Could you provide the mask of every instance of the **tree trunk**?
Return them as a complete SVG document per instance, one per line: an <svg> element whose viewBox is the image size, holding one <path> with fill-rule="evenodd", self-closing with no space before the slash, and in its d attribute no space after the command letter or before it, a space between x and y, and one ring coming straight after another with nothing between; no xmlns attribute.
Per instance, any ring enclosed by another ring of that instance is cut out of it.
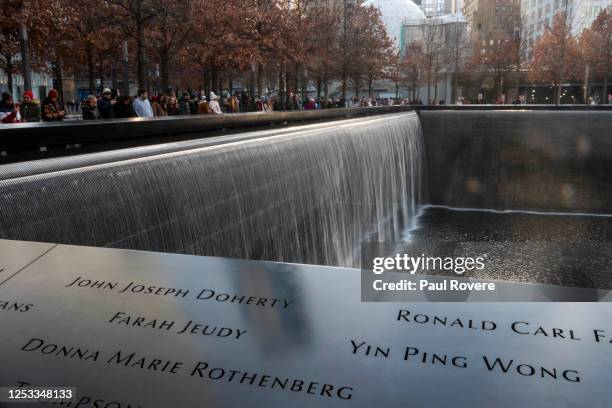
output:
<svg viewBox="0 0 612 408"><path fill-rule="evenodd" d="M325 77L324 82L323 90L325 99L326 98L328 98L329 90L329 82L327 78L328 77Z"/></svg>
<svg viewBox="0 0 612 408"><path fill-rule="evenodd" d="M203 70L203 76L204 84L203 86L206 98L208 99L210 92L211 89L210 84L209 72L208 71L205 67Z"/></svg>
<svg viewBox="0 0 612 408"><path fill-rule="evenodd" d="M112 87L113 89L117 89L118 83L117 79L116 66L114 60L111 66L111 73Z"/></svg>
<svg viewBox="0 0 612 408"><path fill-rule="evenodd" d="M300 90L299 80L300 74L299 75L300 69L300 67L298 63L294 64L294 77L293 92L297 94ZM301 97L302 99L306 96L302 94Z"/></svg>
<svg viewBox="0 0 612 408"><path fill-rule="evenodd" d="M86 45L86 51L88 71L88 81L89 91L90 95L95 95L95 66L94 61L93 50L90 42L88 41Z"/></svg>
<svg viewBox="0 0 612 408"><path fill-rule="evenodd" d="M588 64L587 64L585 68L584 86L584 90L583 99L585 104L588 104L588 99L590 94L589 75L590 68Z"/></svg>
<svg viewBox="0 0 612 408"><path fill-rule="evenodd" d="M123 43L122 69L123 71L122 75L123 77L122 95L128 96L130 87L129 80L129 64L128 57L129 59L128 47L128 43L126 39Z"/></svg>
<svg viewBox="0 0 612 408"><path fill-rule="evenodd" d="M162 50L159 55L160 59L160 85L161 91L165 93L169 87L169 59L167 50Z"/></svg>
<svg viewBox="0 0 612 408"><path fill-rule="evenodd" d="M602 100L601 104L607 104L608 102L608 73L607 71L604 75L604 80Z"/></svg>
<svg viewBox="0 0 612 408"><path fill-rule="evenodd" d="M368 78L368 95L371 99L373 95L373 90L372 86L373 80L370 78Z"/></svg>
<svg viewBox="0 0 612 408"><path fill-rule="evenodd" d="M453 86L451 98L454 100L450 101L451 104L456 102L457 101L459 97L458 92L458 69L456 69L454 73L453 82Z"/></svg>
<svg viewBox="0 0 612 408"><path fill-rule="evenodd" d="M24 90L32 90L32 76L30 59L29 44L27 29L24 21L26 21L25 14L23 9L21 9L21 14L19 26L19 33L21 53L22 70L22 74L24 81Z"/></svg>
<svg viewBox="0 0 612 408"><path fill-rule="evenodd" d="M255 96L255 91L256 83L255 85L256 80L256 76L254 64L251 64L250 75L249 92L249 96L252 98L256 97Z"/></svg>
<svg viewBox="0 0 612 408"><path fill-rule="evenodd" d="M211 92L213 92L218 93L218 89L216 89L217 83L217 79L218 75L217 74L217 70L215 66L212 66L211 71Z"/></svg>
<svg viewBox="0 0 612 408"><path fill-rule="evenodd" d="M308 84L306 78L306 71L303 65L300 69L300 88L304 99L308 97Z"/></svg>
<svg viewBox="0 0 612 408"><path fill-rule="evenodd" d="M145 25L142 14L142 0L137 1L137 13L136 17L137 33L137 76L138 80L139 88L143 90L146 85L145 70L145 58L144 53L145 41L144 37Z"/></svg>
<svg viewBox="0 0 612 408"><path fill-rule="evenodd" d="M58 93L58 104L60 108L60 110L64 110L64 106L63 83L63 77L62 62L60 58L55 65L55 72L57 87L56 89Z"/></svg>
<svg viewBox="0 0 612 408"><path fill-rule="evenodd" d="M559 82L556 87L555 103L556 105L560 105L561 91L561 83Z"/></svg>
<svg viewBox="0 0 612 408"><path fill-rule="evenodd" d="M517 69L516 74L516 100L520 99L519 98L520 92L520 69Z"/></svg>
<svg viewBox="0 0 612 408"><path fill-rule="evenodd" d="M261 98L264 94L263 85L263 64L259 63L258 62L257 71L257 96Z"/></svg>
<svg viewBox="0 0 612 408"><path fill-rule="evenodd" d="M6 61L7 77L7 82L8 90L12 95L14 91L13 88L14 85L12 73L13 69L12 59L12 55L8 54L5 54L4 57Z"/></svg>
<svg viewBox="0 0 612 408"><path fill-rule="evenodd" d="M278 98L279 106L281 110L285 110L286 106L285 90L286 70L285 63L284 61L279 64L278 88Z"/></svg>

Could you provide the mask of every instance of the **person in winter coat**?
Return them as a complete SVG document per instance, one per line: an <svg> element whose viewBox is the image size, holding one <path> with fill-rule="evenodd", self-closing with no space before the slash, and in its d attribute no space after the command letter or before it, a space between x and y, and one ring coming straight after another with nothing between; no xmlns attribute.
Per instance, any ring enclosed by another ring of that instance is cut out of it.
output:
<svg viewBox="0 0 612 408"><path fill-rule="evenodd" d="M287 96L286 105L286 110L297 110L298 108L296 105L293 92L290 91Z"/></svg>
<svg viewBox="0 0 612 408"><path fill-rule="evenodd" d="M194 115L198 113L198 98L196 94L192 92L191 97L189 102L190 114Z"/></svg>
<svg viewBox="0 0 612 408"><path fill-rule="evenodd" d="M109 88L105 88L102 92L101 97L97 104L101 119L110 119L114 117L113 106L114 102L112 99L112 93Z"/></svg>
<svg viewBox="0 0 612 408"><path fill-rule="evenodd" d="M165 94L161 94L153 101L152 106L154 114L155 117L159 117L168 116L167 107L167 100Z"/></svg>
<svg viewBox="0 0 612 408"><path fill-rule="evenodd" d="M34 100L32 91L24 91L22 103L20 107L20 113L22 118L22 122L40 122L41 118L40 106Z"/></svg>
<svg viewBox="0 0 612 408"><path fill-rule="evenodd" d="M11 93L7 92L3 92L0 102L0 124L4 124L17 123L21 122L20 106L14 104L13 98Z"/></svg>
<svg viewBox="0 0 612 408"><path fill-rule="evenodd" d="M212 112L207 101L205 96L203 96L201 101L198 105L198 114L211 114Z"/></svg>
<svg viewBox="0 0 612 408"><path fill-rule="evenodd" d="M136 116L132 108L132 102L128 95L122 95L117 98L117 102L113 106L113 114L114 118L130 118Z"/></svg>
<svg viewBox="0 0 612 408"><path fill-rule="evenodd" d="M56 89L52 89L48 92L48 96L44 100L42 106L42 117L43 121L61 121L64 119L65 113L64 111L60 109L58 101L59 94Z"/></svg>
<svg viewBox="0 0 612 408"><path fill-rule="evenodd" d="M305 104L304 109L307 110L315 110L317 109L317 105L314 99L313 98L309 98L307 103Z"/></svg>
<svg viewBox="0 0 612 408"><path fill-rule="evenodd" d="M266 107L267 105L263 97L262 97L258 99L256 103L256 110L259 111L266 111Z"/></svg>
<svg viewBox="0 0 612 408"><path fill-rule="evenodd" d="M213 114L222 114L222 112L220 106L218 102L218 96L211 91L210 94L210 99L209 106Z"/></svg>
<svg viewBox="0 0 612 408"><path fill-rule="evenodd" d="M179 115L189 115L191 114L190 105L190 101L189 94L185 92L185 93L182 94L182 97L178 104L179 110Z"/></svg>
<svg viewBox="0 0 612 408"><path fill-rule="evenodd" d="M142 117L149 118L154 116L152 108L150 102L148 98L148 92L145 88L138 91L138 97L133 101L132 106L134 111L138 117Z"/></svg>
<svg viewBox="0 0 612 408"><path fill-rule="evenodd" d="M236 113L240 112L239 101L237 97L238 96L232 96L230 99L230 103L232 111L232 112Z"/></svg>
<svg viewBox="0 0 612 408"><path fill-rule="evenodd" d="M174 116L179 115L179 109L177 100L175 96L171 95L168 102L167 106L167 110L168 116Z"/></svg>
<svg viewBox="0 0 612 408"><path fill-rule="evenodd" d="M83 120L97 120L101 118L100 113L97 107L97 100L95 96L89 95L86 100L85 104L81 108Z"/></svg>

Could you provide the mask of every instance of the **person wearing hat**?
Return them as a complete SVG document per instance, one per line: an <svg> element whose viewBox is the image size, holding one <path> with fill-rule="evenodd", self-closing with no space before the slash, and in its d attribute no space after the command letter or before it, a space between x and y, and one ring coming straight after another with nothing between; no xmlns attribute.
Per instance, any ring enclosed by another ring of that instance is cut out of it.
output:
<svg viewBox="0 0 612 408"><path fill-rule="evenodd" d="M59 108L58 97L59 95L56 89L51 89L48 93L48 95L43 102L42 109L42 117L43 121L59 121L63 120L65 115L64 111Z"/></svg>
<svg viewBox="0 0 612 408"><path fill-rule="evenodd" d="M211 114L212 112L207 101L205 96L202 96L201 99L200 103L198 105L198 109L197 113L200 114Z"/></svg>
<svg viewBox="0 0 612 408"><path fill-rule="evenodd" d="M98 102L97 106L101 119L110 119L114 117L113 107L114 103L112 99L112 91L108 88L104 88L101 97Z"/></svg>
<svg viewBox="0 0 612 408"><path fill-rule="evenodd" d="M217 114L222 114L222 112L220 108L220 106L217 100L218 98L215 93L211 91L210 94L210 100L208 105L212 113Z"/></svg>
<svg viewBox="0 0 612 408"><path fill-rule="evenodd" d="M17 123L21 122L20 107L19 105L14 104L13 98L11 93L7 92L3 92L1 97L0 104L0 124L4 124Z"/></svg>
<svg viewBox="0 0 612 408"><path fill-rule="evenodd" d="M31 89L24 92L22 100L21 110L22 122L40 122L41 118L40 106L34 99Z"/></svg>

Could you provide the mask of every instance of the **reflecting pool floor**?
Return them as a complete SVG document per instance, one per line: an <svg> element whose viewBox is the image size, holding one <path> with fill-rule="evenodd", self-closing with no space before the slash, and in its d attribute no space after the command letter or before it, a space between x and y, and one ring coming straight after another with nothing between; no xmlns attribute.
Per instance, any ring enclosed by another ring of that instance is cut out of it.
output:
<svg viewBox="0 0 612 408"><path fill-rule="evenodd" d="M445 257L450 256L486 256L485 269L466 272L462 276L480 279L491 279L520 282L604 289L612 289L612 215L544 213L513 211L505 212L432 206L422 208L415 227L407 235L406 250L412 253ZM456 275L451 271L441 271L433 274Z"/></svg>

